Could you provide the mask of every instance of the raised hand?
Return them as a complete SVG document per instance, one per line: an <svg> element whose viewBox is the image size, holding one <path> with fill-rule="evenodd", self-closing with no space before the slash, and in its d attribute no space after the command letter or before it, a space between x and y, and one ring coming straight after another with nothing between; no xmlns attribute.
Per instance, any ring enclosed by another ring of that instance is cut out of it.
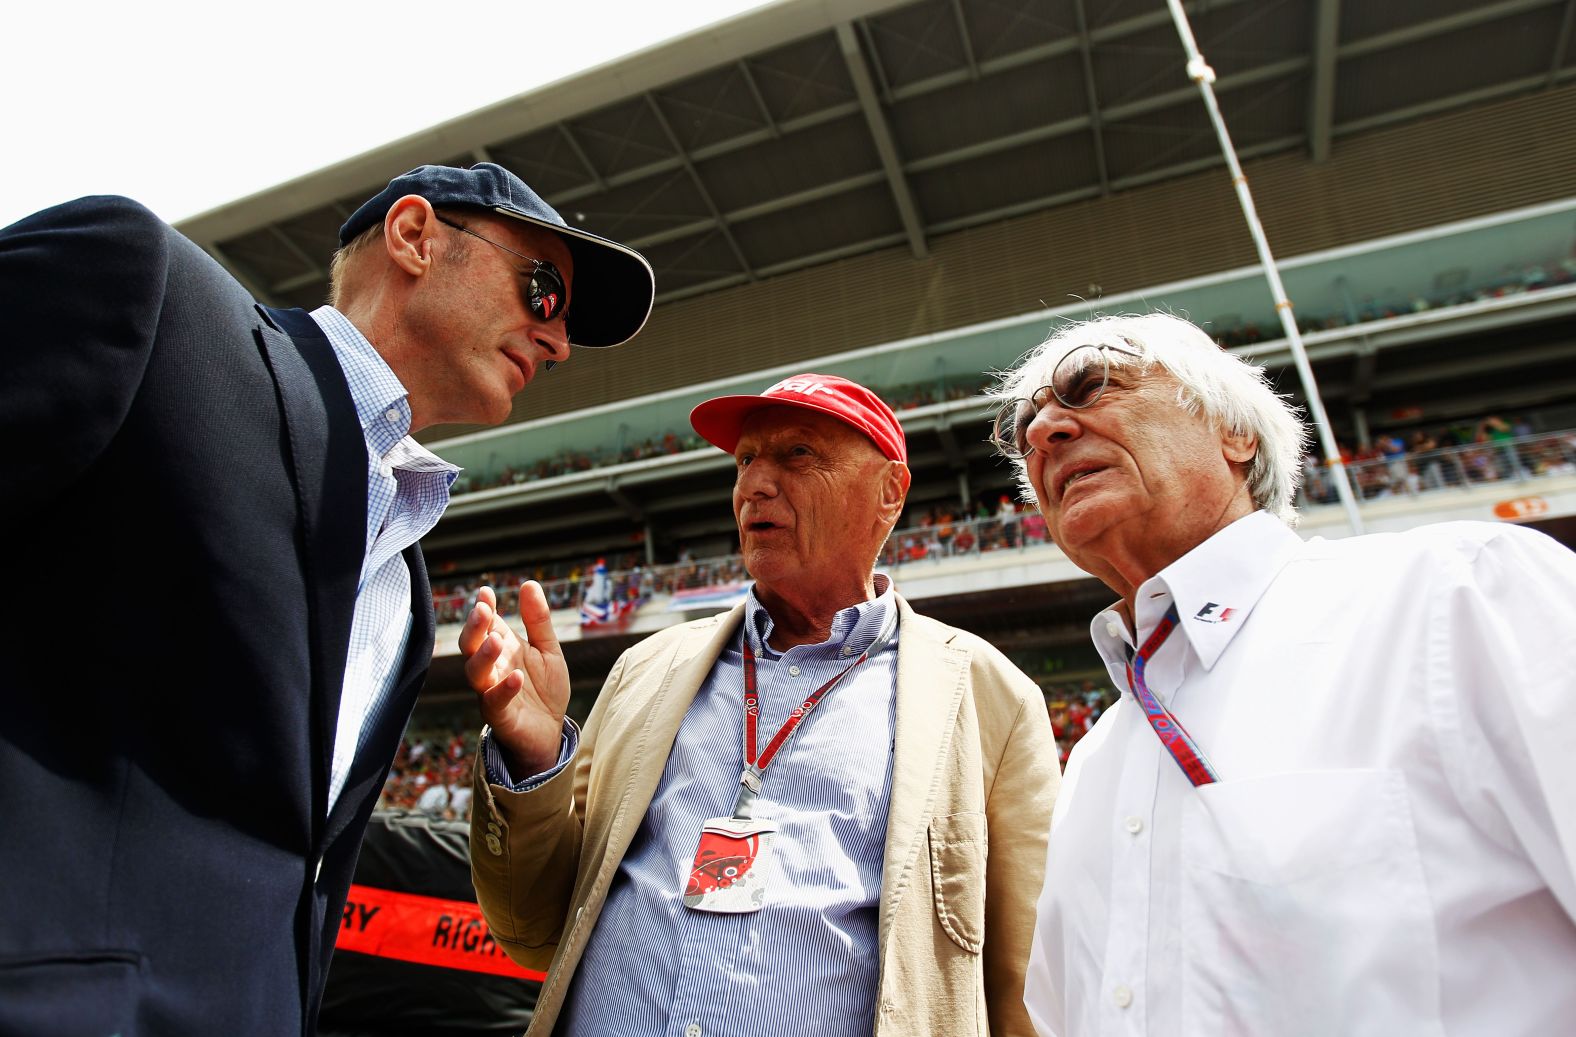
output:
<svg viewBox="0 0 1576 1037"><path fill-rule="evenodd" d="M519 587L520 614L526 637L522 640L497 611L497 598L491 587L480 587L477 602L460 633L459 646L465 658L466 679L478 696L481 713L515 781L548 770L558 761L570 676L552 624L550 610L540 584L529 580Z"/></svg>

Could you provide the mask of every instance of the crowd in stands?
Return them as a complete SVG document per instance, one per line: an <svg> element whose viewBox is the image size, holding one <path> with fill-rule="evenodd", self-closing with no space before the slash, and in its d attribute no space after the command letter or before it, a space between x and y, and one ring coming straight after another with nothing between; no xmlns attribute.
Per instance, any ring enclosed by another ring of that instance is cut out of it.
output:
<svg viewBox="0 0 1576 1037"><path fill-rule="evenodd" d="M579 606L597 564L606 564L613 599L646 601L655 595L671 595L677 591L740 584L749 579L740 554L696 560L687 549L681 549L676 562L645 566L640 551L567 563L539 565L532 569L491 571L459 579L433 579L432 594L438 623L462 622L473 603L477 586L493 586L506 615L516 609L519 583L532 578L541 583L553 610ZM937 505L922 513L915 524L894 532L879 561L885 568L925 560L1031 546L1047 542L1045 521L1036 509L1024 505L1005 494L970 508Z"/></svg>
<svg viewBox="0 0 1576 1037"><path fill-rule="evenodd" d="M472 776L478 744L479 724L457 719L446 725L407 731L398 750L378 803L378 809L414 811L449 820L468 820L472 795Z"/></svg>
<svg viewBox="0 0 1576 1037"><path fill-rule="evenodd" d="M433 580L432 591L437 623L462 622L473 603L477 586L492 586L498 594L500 608L509 614L517 607L518 587L523 581L534 579L542 584L551 609L574 608L581 603L591 575L599 563L607 565L611 597L615 600L647 601L655 594L672 595L675 591L740 583L749 579L739 555L696 561L687 550L681 550L675 563L646 567L637 552L577 562L535 566L532 570L489 571L461 580Z"/></svg>
<svg viewBox="0 0 1576 1037"><path fill-rule="evenodd" d="M1576 433L1568 431L1539 435L1527 418L1506 419L1495 415L1433 429L1418 429L1406 434L1383 433L1357 449L1338 442L1355 493L1362 501L1417 494L1442 489L1563 474L1576 474ZM1333 503L1338 495L1320 456L1310 452L1304 456L1303 502Z"/></svg>
<svg viewBox="0 0 1576 1037"><path fill-rule="evenodd" d="M1491 482L1576 472L1576 431L1537 434L1528 418L1490 417L1402 434L1383 433L1364 446L1340 445L1353 487L1363 501ZM554 610L579 606L598 563L606 566L612 600L644 601L678 591L738 584L749 580L738 554L697 560L684 548L675 562L647 566L641 551L515 570L487 572L458 579L433 578L433 601L439 623L462 622L481 584L494 587L506 612L514 611L519 583L529 578L541 582ZM888 567L1048 543L1045 519L1035 510L1002 493L965 505L938 504L908 517L884 547L879 564ZM1320 456L1306 453L1299 505L1335 503L1338 496Z"/></svg>
<svg viewBox="0 0 1576 1037"><path fill-rule="evenodd" d="M1008 495L1002 495L993 504L983 500L972 510L945 504L932 507L920 516L917 524L895 531L883 551L880 564L889 566L960 555L975 554L1045 543L1047 539L1045 520L1037 509L1020 503Z"/></svg>
<svg viewBox="0 0 1576 1037"><path fill-rule="evenodd" d="M1092 727L1106 709L1118 699L1118 694L1104 682L1085 680L1078 683L1042 685L1051 724L1058 748L1061 767L1065 769L1071 749Z"/></svg>

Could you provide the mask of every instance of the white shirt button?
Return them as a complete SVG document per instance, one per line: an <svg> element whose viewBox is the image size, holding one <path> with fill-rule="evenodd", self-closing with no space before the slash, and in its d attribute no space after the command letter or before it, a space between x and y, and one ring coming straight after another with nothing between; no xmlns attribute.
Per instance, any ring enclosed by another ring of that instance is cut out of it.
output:
<svg viewBox="0 0 1576 1037"><path fill-rule="evenodd" d="M1107 632L1111 637L1120 639L1123 634L1123 624L1118 620L1113 618L1108 620L1106 627Z"/></svg>
<svg viewBox="0 0 1576 1037"><path fill-rule="evenodd" d="M400 412L395 408L391 408L386 411L385 416L391 422L399 420Z"/></svg>
<svg viewBox="0 0 1576 1037"><path fill-rule="evenodd" d="M1128 816L1124 822L1124 827L1127 832L1133 835L1137 835L1142 831L1144 826L1142 819L1136 816Z"/></svg>
<svg viewBox="0 0 1576 1037"><path fill-rule="evenodd" d="M1117 1008L1125 1009L1130 1006L1133 1000L1133 994L1130 988L1125 985L1118 985L1113 991L1113 1001Z"/></svg>
<svg viewBox="0 0 1576 1037"><path fill-rule="evenodd" d="M800 667L796 665L791 665L788 672L791 676L796 677L800 675L801 671Z"/></svg>
<svg viewBox="0 0 1576 1037"><path fill-rule="evenodd" d="M686 1037L701 1037L702 1033L702 1029L698 1024L693 1022L686 1027L685 1031Z"/></svg>

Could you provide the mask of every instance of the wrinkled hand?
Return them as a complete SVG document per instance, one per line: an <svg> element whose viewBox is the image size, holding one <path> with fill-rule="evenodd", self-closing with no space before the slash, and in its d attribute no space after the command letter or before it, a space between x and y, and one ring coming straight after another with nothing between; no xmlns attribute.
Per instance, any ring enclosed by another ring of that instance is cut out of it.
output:
<svg viewBox="0 0 1576 1037"><path fill-rule="evenodd" d="M549 770L559 758L564 712L569 696L569 674L541 585L529 580L519 588L520 613L526 636L523 641L497 611L497 598L491 587L480 587L477 602L460 633L459 646L465 658L466 679L478 695L481 711L515 781Z"/></svg>

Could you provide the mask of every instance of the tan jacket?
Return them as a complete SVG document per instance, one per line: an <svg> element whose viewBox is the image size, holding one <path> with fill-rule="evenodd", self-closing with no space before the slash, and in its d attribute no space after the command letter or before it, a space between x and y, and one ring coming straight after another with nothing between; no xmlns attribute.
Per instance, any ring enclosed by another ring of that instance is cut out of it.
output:
<svg viewBox="0 0 1576 1037"><path fill-rule="evenodd" d="M1024 976L1044 866L1049 819L1059 777L1056 751L1041 693L1033 682L982 639L914 613L901 598L894 760L878 930L880 973L874 1034L901 1037L1033 1034L1023 1003ZM479 901L495 939L518 964L548 971L529 1034L549 1035L614 876L652 799L681 719L743 618L742 605L725 614L661 631L624 653L610 675L588 719L574 764L530 793L515 793L489 783L478 765L471 835L472 868Z"/></svg>

